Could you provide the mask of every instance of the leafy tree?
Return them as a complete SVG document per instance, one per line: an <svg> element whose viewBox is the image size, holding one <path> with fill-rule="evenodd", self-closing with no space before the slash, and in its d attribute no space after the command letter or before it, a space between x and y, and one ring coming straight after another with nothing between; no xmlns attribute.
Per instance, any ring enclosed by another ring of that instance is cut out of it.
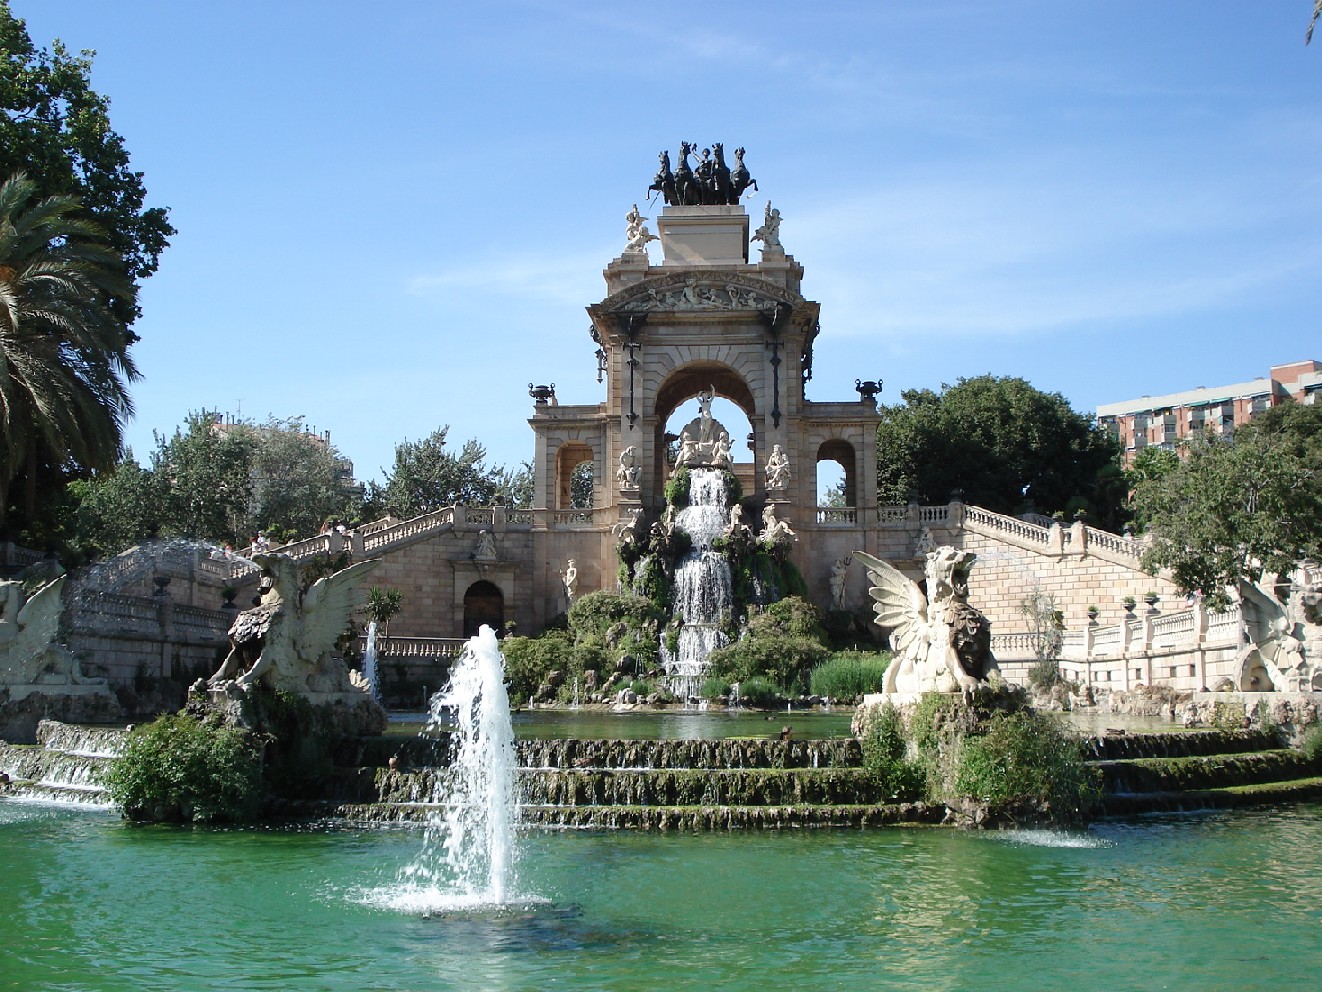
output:
<svg viewBox="0 0 1322 992"><path fill-rule="evenodd" d="M1152 571L1167 567L1182 590L1201 592L1210 606L1222 606L1228 601L1224 588L1241 580L1256 581L1269 574L1288 572L1300 558L1322 556L1322 408L1288 403L1267 412L1229 438L1198 436L1186 445L1184 459L1171 472L1140 481L1132 497L1139 518L1147 522L1152 541L1144 557L1144 567Z"/></svg>
<svg viewBox="0 0 1322 992"><path fill-rule="evenodd" d="M112 311L112 301L126 298L131 291L117 255L105 243L97 226L78 216L78 202L69 196L38 199L36 184L19 175L0 185L0 522L8 507L10 486L21 473L27 480L24 510L29 519L35 514L36 484L40 465L75 465L85 469L109 469L120 456L123 422L133 411L126 384L138 376L128 352L130 337Z"/></svg>
<svg viewBox="0 0 1322 992"><path fill-rule="evenodd" d="M470 438L456 455L447 448L448 425L444 425L421 441L404 441L396 446L394 467L387 473L385 486L373 487L368 499L372 512L388 511L404 517L411 517L456 504L487 506L495 504L524 505L531 500L531 470L528 466L512 471L502 467L489 467L485 464L486 450L478 441Z"/></svg>
<svg viewBox="0 0 1322 992"><path fill-rule="evenodd" d="M141 173L132 170L123 138L110 127L108 99L91 89L90 79L93 51L72 55L56 40L49 51L34 47L23 20L13 17L8 0L0 0L0 131L0 178L24 171L42 196L75 196L89 217L104 229L109 247L118 254L120 270L129 283L128 292L109 297L109 306L126 328L137 317L136 284L156 270L159 256L174 233L165 209L145 206L146 194Z"/></svg>
<svg viewBox="0 0 1322 992"><path fill-rule="evenodd" d="M314 534L323 521L332 517L354 518L361 510L361 496L352 486L351 466L326 439L307 431L301 417L286 419L271 418L262 424L244 423L229 425L229 429L248 434L252 442L252 497L249 505L247 532L261 529L305 536Z"/></svg>
<svg viewBox="0 0 1322 992"><path fill-rule="evenodd" d="M116 469L93 480L75 480L69 484L69 493L77 505L75 529L83 553L93 555L113 554L159 532L163 521L162 513L165 494L160 485L160 478L150 470L142 468L129 451Z"/></svg>
<svg viewBox="0 0 1322 992"><path fill-rule="evenodd" d="M1105 526L1114 523L1122 513L1123 485L1117 482L1118 442L1089 416L1074 411L1060 393L1043 393L1021 378L984 375L943 386L940 393L924 389L904 391L902 404L882 407L878 438L878 489L882 503L905 503L912 496L923 502L943 502L959 489L967 502L998 512L1014 513L1031 504L1042 512L1083 509Z"/></svg>
<svg viewBox="0 0 1322 992"><path fill-rule="evenodd" d="M574 468L570 479L571 507L577 509L585 509L592 508L594 504L594 463L589 460L581 463Z"/></svg>

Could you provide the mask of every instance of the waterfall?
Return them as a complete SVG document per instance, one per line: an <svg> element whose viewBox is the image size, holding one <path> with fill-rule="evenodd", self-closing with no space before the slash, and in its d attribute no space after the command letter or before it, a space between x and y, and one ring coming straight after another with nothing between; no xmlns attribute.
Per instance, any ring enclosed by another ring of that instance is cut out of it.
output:
<svg viewBox="0 0 1322 992"><path fill-rule="evenodd" d="M676 563L673 613L682 619L677 648L673 655L663 647L663 663L671 691L682 700L698 697L710 652L729 643L721 626L728 621L733 605L732 577L728 560L724 554L711 548L712 541L723 535L729 519L724 473L720 470L695 468L690 471L689 505L676 514L675 526L691 537L691 549Z"/></svg>

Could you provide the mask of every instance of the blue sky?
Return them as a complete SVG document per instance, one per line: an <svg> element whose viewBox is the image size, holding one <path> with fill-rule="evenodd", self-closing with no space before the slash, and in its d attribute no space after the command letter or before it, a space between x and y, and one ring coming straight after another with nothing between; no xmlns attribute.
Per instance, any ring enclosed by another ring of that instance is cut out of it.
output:
<svg viewBox="0 0 1322 992"><path fill-rule="evenodd" d="M600 269L624 247L624 212L645 197L659 150L686 140L742 145L763 193L748 204L759 215L767 197L783 212L782 243L806 268L803 293L823 306L811 400L852 399L854 378L884 378L883 399L977 374L1019 375L1091 412L1098 404L1266 375L1267 367L1322 354L1322 46L1303 47L1310 0L1046 0L677 4L277 0L182 4L174 0L11 0L37 44L97 49L92 84L112 100L111 112L156 205L168 206L179 233L142 295L136 418L127 435L139 458L193 409L305 418L355 461L359 478L379 478L397 443L451 424L451 440L479 437L496 463L532 459L528 382L554 382L563 403L600 402L585 307L604 295Z"/></svg>

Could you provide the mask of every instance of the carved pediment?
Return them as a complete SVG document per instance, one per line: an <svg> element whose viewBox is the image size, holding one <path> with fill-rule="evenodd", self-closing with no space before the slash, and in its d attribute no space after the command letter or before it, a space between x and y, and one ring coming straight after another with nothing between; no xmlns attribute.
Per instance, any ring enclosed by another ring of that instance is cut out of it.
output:
<svg viewBox="0 0 1322 992"><path fill-rule="evenodd" d="M689 271L654 277L632 285L607 298L591 310L602 313L676 312L764 312L773 311L778 305L794 307L804 302L800 295L768 281L740 274L718 271L700 274Z"/></svg>

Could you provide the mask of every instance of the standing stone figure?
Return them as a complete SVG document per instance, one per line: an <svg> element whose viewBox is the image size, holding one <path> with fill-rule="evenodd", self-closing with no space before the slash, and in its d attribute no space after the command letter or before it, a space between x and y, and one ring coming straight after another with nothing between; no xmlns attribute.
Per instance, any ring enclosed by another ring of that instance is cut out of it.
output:
<svg viewBox="0 0 1322 992"><path fill-rule="evenodd" d="M775 444L764 468L764 472L767 488L773 490L782 490L786 488L791 478L789 461L780 444Z"/></svg>
<svg viewBox="0 0 1322 992"><path fill-rule="evenodd" d="M848 569L852 561L852 557L848 555L837 559L833 563L829 582L831 594L832 609L836 611L845 611L845 589Z"/></svg>
<svg viewBox="0 0 1322 992"><path fill-rule="evenodd" d="M707 443L713 440L711 436L713 423L712 406L715 395L714 385L704 392L700 391L697 396L700 420L698 443Z"/></svg>
<svg viewBox="0 0 1322 992"><path fill-rule="evenodd" d="M561 575L568 605L572 606L576 598L577 590L577 580L578 576L575 559L568 559L565 571Z"/></svg>

